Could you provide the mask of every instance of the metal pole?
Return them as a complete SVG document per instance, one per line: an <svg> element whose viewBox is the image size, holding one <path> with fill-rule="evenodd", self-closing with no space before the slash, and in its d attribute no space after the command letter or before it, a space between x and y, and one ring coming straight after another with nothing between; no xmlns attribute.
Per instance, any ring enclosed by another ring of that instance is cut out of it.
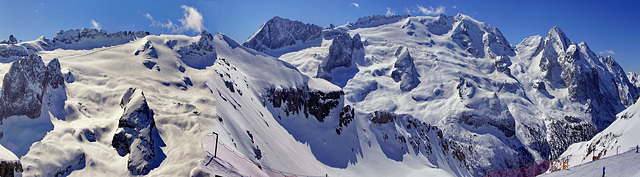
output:
<svg viewBox="0 0 640 177"><path fill-rule="evenodd" d="M218 139L218 134L214 132L211 132L216 135L216 141L214 153L214 158L216 158L217 154Z"/></svg>
<svg viewBox="0 0 640 177"><path fill-rule="evenodd" d="M205 166L208 166L215 157L216 159L217 153L218 138L218 134L215 132L211 132L216 135L216 142L215 146L214 155L210 160Z"/></svg>

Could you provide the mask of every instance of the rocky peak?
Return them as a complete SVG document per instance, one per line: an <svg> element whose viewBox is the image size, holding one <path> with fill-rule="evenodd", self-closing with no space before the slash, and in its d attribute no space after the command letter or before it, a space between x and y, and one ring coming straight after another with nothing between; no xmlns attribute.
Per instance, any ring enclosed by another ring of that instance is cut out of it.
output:
<svg viewBox="0 0 640 177"><path fill-rule="evenodd" d="M472 55L478 58L485 58L487 55L489 58L493 58L504 55L513 56L516 55L510 44L498 29L491 26L483 22L480 22L466 15L459 14L454 17L455 23L451 37L453 41Z"/></svg>
<svg viewBox="0 0 640 177"><path fill-rule="evenodd" d="M356 34L353 38L347 33L343 33L334 39L333 40L331 45L329 48L329 56L326 57L319 66L317 77L324 78L328 80L332 80L330 74L332 70L338 67L344 67L346 68L351 67L354 62L355 57L359 56L364 54L364 46L360 38L360 34Z"/></svg>
<svg viewBox="0 0 640 177"><path fill-rule="evenodd" d="M187 46L180 47L177 51L178 54L180 54L182 61L188 66L198 69L203 69L207 67L212 65L217 57L217 53L215 51L214 42L213 44L214 39L213 35L205 30L203 30L199 36L199 40Z"/></svg>
<svg viewBox="0 0 640 177"><path fill-rule="evenodd" d="M552 47L557 52L566 50L572 42L569 39L565 34L559 27L555 26L554 27L550 29L550 30L545 38L545 43L547 46L547 48Z"/></svg>
<svg viewBox="0 0 640 177"><path fill-rule="evenodd" d="M129 88L122 97L120 105L125 111L119 120L118 127L112 141L113 147L118 151L119 155L124 156L130 154L128 158L128 168L132 175L144 175L154 168L153 163L156 159L156 146L154 138L157 134L155 127L154 115L153 110L149 108L143 92L135 88Z"/></svg>
<svg viewBox="0 0 640 177"><path fill-rule="evenodd" d="M46 67L40 56L33 54L14 62L13 62L9 70L4 77L2 87L2 96L0 99L1 104L0 111L0 120L15 115L25 115L31 118L35 118L40 116L42 105L42 100L46 90L49 87L56 89L65 84L60 69L60 62L56 59L52 60Z"/></svg>
<svg viewBox="0 0 640 177"><path fill-rule="evenodd" d="M407 48L402 46L397 49L395 53L396 61L394 65L394 70L391 75L395 82L400 82L400 88L404 91L408 91L416 87L420 82L417 77L417 72L415 68L414 62Z"/></svg>
<svg viewBox="0 0 640 177"><path fill-rule="evenodd" d="M258 31L255 32L243 45L243 46L262 52L266 52L288 46L295 45L299 43L305 43L312 40L321 38L323 28L317 25L305 23L298 21L294 21L276 16L263 24Z"/></svg>

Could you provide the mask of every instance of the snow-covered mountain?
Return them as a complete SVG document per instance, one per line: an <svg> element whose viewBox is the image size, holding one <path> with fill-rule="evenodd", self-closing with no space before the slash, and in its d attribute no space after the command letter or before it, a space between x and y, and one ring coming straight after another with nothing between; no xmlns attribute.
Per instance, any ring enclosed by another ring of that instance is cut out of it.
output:
<svg viewBox="0 0 640 177"><path fill-rule="evenodd" d="M613 58L598 56L584 43L575 44L556 26L545 37L532 36L513 47L497 28L462 14L454 16L372 16L359 18L357 22L326 28L278 17L268 20L243 45L223 34L212 35L206 31L195 37L176 35L150 35L145 32L108 33L89 29L62 31L51 41L45 38L16 44L0 44L0 73L7 73L2 83L2 118L0 144L18 157L25 176L74 176L105 175L196 176L210 173L228 176L420 176L427 174L438 176L483 176L492 172L512 169L559 157L573 143L589 140L616 120L615 115L632 104L638 93L638 88ZM211 158L216 146L214 131L219 139L217 158ZM17 158L6 158L13 163Z"/></svg>
<svg viewBox="0 0 640 177"><path fill-rule="evenodd" d="M492 171L516 168L544 160L555 159L572 143L587 140L610 124L615 118L615 114L631 104L638 91L629 81L620 66L610 57L596 56L585 43L575 44L557 27L552 28L546 37L532 36L516 46L509 44L498 29L461 14L456 16L422 17L407 17L398 21L385 21L369 27L347 28L350 24L332 29L325 29L322 33L333 34L337 31L361 38L365 55L362 59L352 58L356 66L337 67L343 71L338 83L335 76L329 81L343 88L347 103L357 111L372 113L379 111L410 115L422 122L434 125L443 131L443 139L455 142L460 148L454 150L462 157L458 160L464 164L472 175L479 176ZM321 45L285 54L278 58L292 64L305 74L316 77L326 78L317 74L325 61L331 59L331 49L337 38L325 37ZM409 71L399 79L401 63L406 63L408 69L413 63L415 72ZM406 50L412 62L406 62L406 58L398 57L398 50Z"/></svg>
<svg viewBox="0 0 640 177"><path fill-rule="evenodd" d="M251 48L257 51L263 52L269 55L276 56L293 51L302 49L308 46L313 46L318 44L321 34L323 28L317 25L304 23L299 21L294 21L276 16L263 24L258 31L257 31L250 37L247 40L243 45L249 48Z"/></svg>

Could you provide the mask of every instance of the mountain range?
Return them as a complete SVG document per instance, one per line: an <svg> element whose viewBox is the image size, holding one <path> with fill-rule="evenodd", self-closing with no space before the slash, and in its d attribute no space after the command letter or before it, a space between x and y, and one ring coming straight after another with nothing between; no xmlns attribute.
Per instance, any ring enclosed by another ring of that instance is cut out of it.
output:
<svg viewBox="0 0 640 177"><path fill-rule="evenodd" d="M596 55L585 42L573 43L559 27L552 27L546 36L530 36L515 46L509 43L499 29L462 14L454 16L367 16L341 26L324 27L279 17L267 21L242 44L221 33L215 35L205 31L194 37L179 35L152 35L147 32L126 32L108 33L103 30L88 29L61 31L51 40L44 38L29 42L0 44L0 73L5 73L0 101L0 143L3 163L15 164L1 170L28 176L79 176L112 174L119 176L149 175L202 176L217 174L225 176L407 176L481 176L566 157L571 153L604 153L617 145L628 147L634 143L624 138L624 128L610 128L632 125L640 83L636 74L627 72L611 57ZM593 137L608 140L594 143Z"/></svg>

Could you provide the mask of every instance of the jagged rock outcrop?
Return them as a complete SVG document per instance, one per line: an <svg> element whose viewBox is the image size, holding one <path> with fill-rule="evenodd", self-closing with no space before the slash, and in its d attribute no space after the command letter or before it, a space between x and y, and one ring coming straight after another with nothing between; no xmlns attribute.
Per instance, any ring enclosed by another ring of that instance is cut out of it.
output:
<svg viewBox="0 0 640 177"><path fill-rule="evenodd" d="M120 106L124 109L124 113L119 120L118 127L112 141L112 145L118 152L122 156L129 154L127 169L128 168L132 175L143 175L148 174L150 170L152 170L154 161L156 160L156 145L154 141L154 133L157 135L155 128L154 114L152 109L149 108L145 97L142 91L134 88L129 88L125 93L121 101Z"/></svg>
<svg viewBox="0 0 640 177"><path fill-rule="evenodd" d="M15 115L25 115L31 118L35 118L40 116L43 96L47 88L54 89L64 86L64 81L60 69L60 64L58 60L54 59L45 67L44 63L41 57L34 54L17 61L13 62L9 70L4 77L2 87L2 94L0 108L0 120Z"/></svg>
<svg viewBox="0 0 640 177"><path fill-rule="evenodd" d="M270 54L269 51L279 49L288 46L305 43L321 38L323 28L314 24L305 23L298 21L294 21L276 16L263 24L258 31L251 36L243 45L244 46L265 53Z"/></svg>
<svg viewBox="0 0 640 177"><path fill-rule="evenodd" d="M154 46L153 45L151 41L147 41L141 48L135 51L134 55L138 55L143 54L152 58L157 58L157 53Z"/></svg>
<svg viewBox="0 0 640 177"><path fill-rule="evenodd" d="M8 44L13 45L18 43L17 39L12 35L10 35L8 40L0 40L0 44Z"/></svg>
<svg viewBox="0 0 640 177"><path fill-rule="evenodd" d="M418 75L413 60L407 48L402 46L397 49L395 53L396 61L394 65L394 69L391 75L395 82L400 82L400 86L401 90L405 91L409 91L417 86L421 82L417 79Z"/></svg>
<svg viewBox="0 0 640 177"><path fill-rule="evenodd" d="M359 34L354 35L353 39L348 33L344 33L334 39L333 40L331 45L329 48L329 55L323 60L319 66L317 73L317 78L323 78L327 80L331 81L332 78L331 71L336 68L341 67L347 68L352 66L357 58L358 57L364 57L364 46L362 42Z"/></svg>
<svg viewBox="0 0 640 177"><path fill-rule="evenodd" d="M640 89L640 75L637 74L632 72L628 72L627 75L628 80L629 78L630 83L636 87L636 89Z"/></svg>
<svg viewBox="0 0 640 177"><path fill-rule="evenodd" d="M454 21L453 17L444 15L445 14L440 14L437 20L426 25L428 30L432 33L438 35L442 35L447 33L452 29Z"/></svg>
<svg viewBox="0 0 640 177"><path fill-rule="evenodd" d="M214 64L215 60L217 56L213 42L214 36L205 30L203 30L200 35L200 39L198 41L187 46L180 47L177 51L180 55L183 62L188 66L198 69L203 69Z"/></svg>
<svg viewBox="0 0 640 177"><path fill-rule="evenodd" d="M381 15L370 15L372 16L359 17L354 24L350 24L346 25L351 29L360 28L373 27L391 23L397 22L408 17L410 17L410 15L393 15L389 16Z"/></svg>
<svg viewBox="0 0 640 177"><path fill-rule="evenodd" d="M327 93L319 91L310 90L307 86L302 86L298 88L280 89L271 88L267 90L266 97L262 100L264 106L267 102L272 104L274 108L279 108L283 109L287 116L297 114L304 113L305 117L309 118L309 115L313 115L318 121L323 122L330 112L339 105L344 94L342 91L335 91Z"/></svg>
<svg viewBox="0 0 640 177"><path fill-rule="evenodd" d="M72 44L84 40L89 40L98 41L104 45L102 46L109 46L117 44L121 44L127 42L136 38L141 38L150 34L149 32L143 31L134 32L130 31L121 31L114 33L109 33L105 30L101 30L93 29L81 28L83 29L74 29L65 31L61 30L54 36L53 41L56 45Z"/></svg>

